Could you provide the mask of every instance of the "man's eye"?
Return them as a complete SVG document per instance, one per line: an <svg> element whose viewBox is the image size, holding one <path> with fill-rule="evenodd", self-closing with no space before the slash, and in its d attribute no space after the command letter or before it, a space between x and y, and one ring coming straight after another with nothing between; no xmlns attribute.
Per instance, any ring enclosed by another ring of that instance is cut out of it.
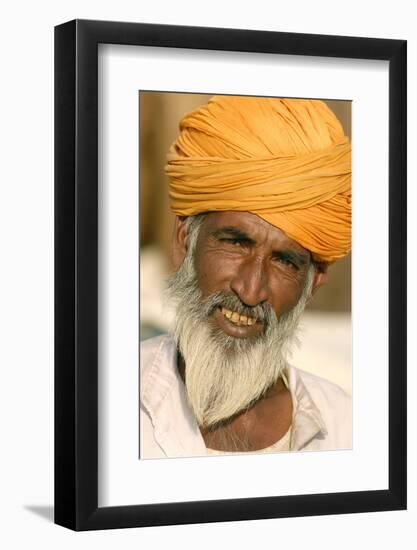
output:
<svg viewBox="0 0 417 550"><path fill-rule="evenodd" d="M282 264L296 270L299 270L299 265L294 262L294 261L288 258L284 257L275 257L274 260L278 263Z"/></svg>
<svg viewBox="0 0 417 550"><path fill-rule="evenodd" d="M238 245L240 246L244 244L241 239L233 238L223 238L219 241L229 244L234 245Z"/></svg>

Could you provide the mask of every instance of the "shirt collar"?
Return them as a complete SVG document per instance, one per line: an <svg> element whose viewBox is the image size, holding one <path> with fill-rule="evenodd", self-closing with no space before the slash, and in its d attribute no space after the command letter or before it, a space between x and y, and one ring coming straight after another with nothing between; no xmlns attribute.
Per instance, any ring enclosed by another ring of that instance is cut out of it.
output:
<svg viewBox="0 0 417 550"><path fill-rule="evenodd" d="M328 433L325 423L319 410L312 398L302 379L300 371L291 365L287 365L283 378L287 380L287 386L290 391L293 405L293 413L291 443L291 450L300 450L308 444L313 439L317 437L324 438Z"/></svg>

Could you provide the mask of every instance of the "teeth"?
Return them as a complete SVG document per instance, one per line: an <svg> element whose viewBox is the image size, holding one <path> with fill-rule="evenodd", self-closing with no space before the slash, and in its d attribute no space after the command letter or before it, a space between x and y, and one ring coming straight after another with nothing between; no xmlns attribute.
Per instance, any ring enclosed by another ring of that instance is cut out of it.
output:
<svg viewBox="0 0 417 550"><path fill-rule="evenodd" d="M234 312L223 307L222 306L221 311L223 315L234 323L238 325L250 326L255 324L256 323L256 319L245 315L240 315L239 313L235 312Z"/></svg>

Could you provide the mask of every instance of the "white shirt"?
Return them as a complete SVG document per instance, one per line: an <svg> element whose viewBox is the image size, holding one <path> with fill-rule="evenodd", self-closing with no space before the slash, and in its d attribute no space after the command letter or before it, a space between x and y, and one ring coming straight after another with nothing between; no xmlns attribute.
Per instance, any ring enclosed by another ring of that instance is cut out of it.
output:
<svg viewBox="0 0 417 550"><path fill-rule="evenodd" d="M187 399L185 387L177 368L177 351L173 339L168 335L163 335L141 342L140 359L140 458L147 458L206 456L210 454L205 444ZM319 377L287 365L285 375L293 406L293 415L291 429L291 439L289 447L291 451L348 449L352 447L352 421L351 398L338 386Z"/></svg>

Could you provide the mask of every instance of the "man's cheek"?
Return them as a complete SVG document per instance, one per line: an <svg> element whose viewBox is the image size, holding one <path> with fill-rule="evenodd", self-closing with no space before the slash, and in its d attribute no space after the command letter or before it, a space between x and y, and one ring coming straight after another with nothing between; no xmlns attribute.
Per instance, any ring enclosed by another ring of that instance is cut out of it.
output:
<svg viewBox="0 0 417 550"><path fill-rule="evenodd" d="M196 266L197 278L200 289L204 294L211 293L222 289L220 288L223 277L222 279L221 275L222 271L221 266L215 259L211 262L206 257L205 260L200 262Z"/></svg>

